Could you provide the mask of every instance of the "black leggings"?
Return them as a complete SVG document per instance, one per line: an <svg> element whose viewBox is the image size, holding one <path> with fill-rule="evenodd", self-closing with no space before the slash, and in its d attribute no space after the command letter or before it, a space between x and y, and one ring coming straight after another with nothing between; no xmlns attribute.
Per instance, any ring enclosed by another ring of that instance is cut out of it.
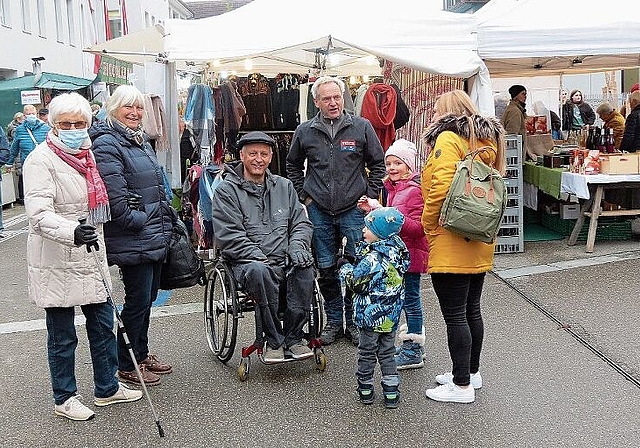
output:
<svg viewBox="0 0 640 448"><path fill-rule="evenodd" d="M464 274L436 273L431 275L433 287L438 298L442 314L446 323L447 331L448 346L453 366L452 370L454 385L465 386L470 384L470 373L477 373L479 369L480 357L484 333L484 329L480 306L480 300L484 281L485 273L475 274Z"/></svg>

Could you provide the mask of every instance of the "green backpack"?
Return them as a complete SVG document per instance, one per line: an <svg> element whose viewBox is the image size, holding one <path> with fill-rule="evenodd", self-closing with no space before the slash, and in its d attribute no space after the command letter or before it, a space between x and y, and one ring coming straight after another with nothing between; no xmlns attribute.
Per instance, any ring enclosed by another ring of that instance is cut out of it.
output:
<svg viewBox="0 0 640 448"><path fill-rule="evenodd" d="M484 163L479 156L484 151L495 151L493 147L488 146L471 151L457 164L457 168L440 213L439 224L443 227L470 240L475 240L492 243L495 239L502 221L507 201L506 188L503 178L495 168Z"/></svg>

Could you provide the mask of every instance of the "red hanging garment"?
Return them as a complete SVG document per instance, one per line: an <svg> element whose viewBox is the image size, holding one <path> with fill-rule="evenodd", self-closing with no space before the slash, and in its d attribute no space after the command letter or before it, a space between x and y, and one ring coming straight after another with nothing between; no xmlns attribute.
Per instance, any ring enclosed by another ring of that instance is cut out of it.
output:
<svg viewBox="0 0 640 448"><path fill-rule="evenodd" d="M384 150L386 151L395 140L395 134L394 119L396 114L397 100L397 95L395 89L389 85L378 83L374 83L368 89L363 98L361 116L369 120L374 128Z"/></svg>

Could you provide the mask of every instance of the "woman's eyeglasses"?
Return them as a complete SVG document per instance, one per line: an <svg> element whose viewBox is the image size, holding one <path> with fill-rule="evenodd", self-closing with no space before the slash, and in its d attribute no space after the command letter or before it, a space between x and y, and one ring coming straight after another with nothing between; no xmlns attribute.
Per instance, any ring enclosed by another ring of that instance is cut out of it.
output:
<svg viewBox="0 0 640 448"><path fill-rule="evenodd" d="M82 129L86 128L88 123L85 121L80 121L72 122L66 121L62 121L60 122L56 122L56 124L60 129L64 130L68 130L72 129L72 127L75 129Z"/></svg>

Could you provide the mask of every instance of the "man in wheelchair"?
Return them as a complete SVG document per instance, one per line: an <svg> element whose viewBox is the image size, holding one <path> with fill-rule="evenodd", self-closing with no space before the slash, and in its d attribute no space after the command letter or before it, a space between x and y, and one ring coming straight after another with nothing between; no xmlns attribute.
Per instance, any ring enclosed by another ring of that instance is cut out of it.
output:
<svg viewBox="0 0 640 448"><path fill-rule="evenodd" d="M241 161L225 164L223 174L223 180L217 187L213 196L212 217L214 240L224 258L229 262L235 278L256 303L256 343L266 339L264 358L265 363L281 362L288 358L301 359L313 356L313 352L303 340L303 329L310 309L314 286L313 258L310 247L313 228L291 182L287 179L271 173L268 169L275 147L275 141L263 132L254 131L246 134L237 142ZM281 324L278 314L280 284L286 281L286 310Z"/></svg>

